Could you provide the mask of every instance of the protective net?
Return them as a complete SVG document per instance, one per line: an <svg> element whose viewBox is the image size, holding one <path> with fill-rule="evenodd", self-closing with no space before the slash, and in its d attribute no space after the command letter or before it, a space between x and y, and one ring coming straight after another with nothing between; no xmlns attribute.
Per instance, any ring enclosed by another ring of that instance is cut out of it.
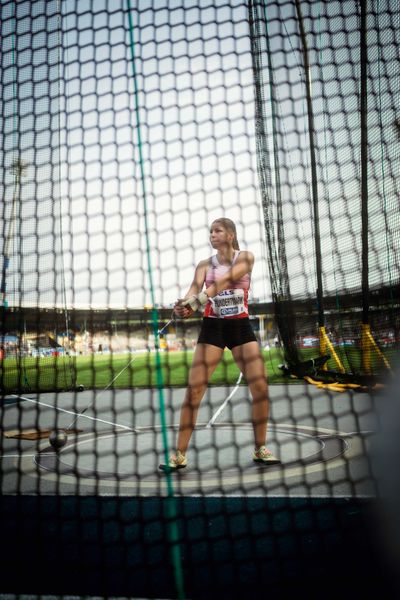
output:
<svg viewBox="0 0 400 600"><path fill-rule="evenodd" d="M297 376L311 376L325 382L374 385L383 371L385 378L398 348L398 254L399 218L396 176L389 166L394 163L399 141L396 107L398 103L397 8L393 10L383 3L286 3L249 2L249 13L255 82L258 165L268 246L269 272L279 331L285 351L287 373ZM298 348L317 347L305 361Z"/></svg>
<svg viewBox="0 0 400 600"><path fill-rule="evenodd" d="M69 356L70 329L66 298L66 280L64 270L64 231L61 199L63 191L65 163L63 134L62 43L61 17L58 3L1 2L2 69L1 120L2 139L1 154L2 233L1 286L2 297L0 342L1 364L0 384L3 391L18 391L73 388L75 380L73 364Z"/></svg>
<svg viewBox="0 0 400 600"><path fill-rule="evenodd" d="M398 417L383 418L384 435L379 435L380 408L399 396L391 388L399 356L399 212L398 208L400 4L388 0L300 1L209 1L1 0L1 176L2 208L0 372L1 400L0 530L7 547L0 568L0 593L7 595L187 598L283 597L310 588L335 592L386 591L398 566ZM382 523L376 500L383 487L389 500ZM194 311L174 303L191 295ZM219 290L213 272L229 274ZM213 300L199 296L204 283ZM248 311L249 319L225 319ZM211 316L206 334L202 311Z"/></svg>

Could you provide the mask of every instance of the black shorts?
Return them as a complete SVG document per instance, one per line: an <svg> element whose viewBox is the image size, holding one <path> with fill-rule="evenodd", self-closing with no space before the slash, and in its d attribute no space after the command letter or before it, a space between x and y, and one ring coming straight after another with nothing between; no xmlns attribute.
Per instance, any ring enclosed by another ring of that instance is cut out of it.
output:
<svg viewBox="0 0 400 600"><path fill-rule="evenodd" d="M198 340L198 343L210 344L219 347L223 349L227 347L231 349L236 346L242 345L249 342L257 341L248 317L237 319L227 319L203 317L202 325Z"/></svg>

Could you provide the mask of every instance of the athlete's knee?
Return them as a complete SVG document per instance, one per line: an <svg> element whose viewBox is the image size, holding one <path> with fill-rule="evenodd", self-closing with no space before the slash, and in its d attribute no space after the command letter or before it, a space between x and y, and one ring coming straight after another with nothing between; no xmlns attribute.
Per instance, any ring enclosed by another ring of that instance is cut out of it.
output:
<svg viewBox="0 0 400 600"><path fill-rule="evenodd" d="M257 376L255 376L248 381L253 397L261 398L263 397L268 398L268 384L265 375L261 374Z"/></svg>
<svg viewBox="0 0 400 600"><path fill-rule="evenodd" d="M206 390L206 385L202 384L189 384L186 395L185 402L187 405L193 408L197 407L200 403L203 397Z"/></svg>

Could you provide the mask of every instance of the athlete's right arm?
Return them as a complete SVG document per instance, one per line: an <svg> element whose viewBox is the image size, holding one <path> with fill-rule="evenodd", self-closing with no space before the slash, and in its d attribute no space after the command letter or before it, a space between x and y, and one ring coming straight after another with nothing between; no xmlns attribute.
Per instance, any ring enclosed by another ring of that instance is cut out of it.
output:
<svg viewBox="0 0 400 600"><path fill-rule="evenodd" d="M184 298L177 300L174 307L174 311L177 316L181 318L186 318L190 316L194 311L188 306L183 306L182 302L190 297L198 294L203 288L205 282L207 271L209 264L209 259L207 259L202 261L197 265L192 282Z"/></svg>

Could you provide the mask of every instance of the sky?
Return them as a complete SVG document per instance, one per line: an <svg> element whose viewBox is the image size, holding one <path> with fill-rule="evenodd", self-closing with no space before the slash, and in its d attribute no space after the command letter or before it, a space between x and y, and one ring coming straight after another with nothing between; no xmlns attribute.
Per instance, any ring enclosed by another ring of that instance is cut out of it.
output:
<svg viewBox="0 0 400 600"><path fill-rule="evenodd" d="M3 145L2 149L3 241L9 237L15 182L7 168L17 155L29 165L22 182L11 242L12 254L8 275L9 302L102 307L144 306L152 301L151 284L156 305L168 306L188 291L196 263L212 254L207 231L213 219L226 215L236 221L241 247L255 253L252 291L253 299L271 299L257 167L252 59L246 3L239 1L206 0L146 1L132 2L133 41L131 45L126 1L52 1L2 2L3 75ZM311 2L304 14L311 48L313 90L317 133L321 227L324 259L324 285L328 291L360 285L359 152L357 47L355 2L327 3ZM310 186L310 171L304 78L293 2L267 2L279 125L279 155L290 275L294 294L315 294L315 268ZM371 198L371 285L378 285L398 275L398 192L393 167L399 154L393 124L400 89L390 79L396 55L399 11L389 15L386 1L380 0L378 22L385 38L378 40L374 32L369 34L373 56L369 70L373 92L369 115L372 140L370 180ZM271 133L271 114L267 72L265 77L266 121ZM147 248L146 221L150 251L151 281Z"/></svg>

